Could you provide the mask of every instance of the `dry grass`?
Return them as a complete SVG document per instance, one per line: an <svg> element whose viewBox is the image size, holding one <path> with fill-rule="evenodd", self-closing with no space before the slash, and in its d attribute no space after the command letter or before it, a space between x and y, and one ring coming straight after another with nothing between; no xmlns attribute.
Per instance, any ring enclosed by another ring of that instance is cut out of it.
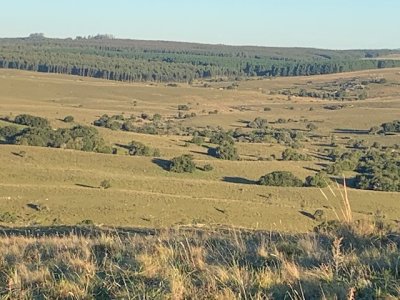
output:
<svg viewBox="0 0 400 300"><path fill-rule="evenodd" d="M129 157L125 155L106 155L56 149L0 145L0 189L1 213L9 213L16 217L13 225L50 225L54 223L75 224L90 218L94 223L121 226L165 227L184 224L222 224L269 230L308 232L317 223L298 212L304 210L310 214L326 205L316 188L293 188L287 189L258 186L253 183L266 173L278 170L289 171L301 178L314 174L326 161L316 158L310 162L256 161L258 157L280 156L285 147L281 145L265 143L256 144L238 143L238 150L245 160L236 162L221 161L206 155L207 149L196 145L183 146L190 137L174 136L158 136L100 129L101 135L110 143L127 144L134 139L154 148L159 148L164 159L188 153L193 154L197 165L211 164L215 169L211 172L196 171L192 174L173 174L162 169L146 157ZM54 127L71 126L59 120L71 114L78 123L89 124L104 113L119 114L161 113L165 117L175 115L179 104L190 104L197 117L183 122L190 126L218 125L229 129L244 126L241 120L251 120L259 116L274 122L277 118L307 119L317 121L319 129L315 132L323 138L304 143L305 152L313 154L320 148L319 143L329 143L331 133L337 128L364 129L398 117L400 110L398 98L399 69L391 69L312 77L280 78L272 80L252 80L239 82L239 89L233 91L193 87L182 85L178 88L169 88L162 85L131 84L70 76L24 72L15 70L0 70L0 116L28 113L49 118ZM271 89L310 82L326 82L343 77L366 77L382 76L388 79L388 85L378 85L376 92L384 97L351 103L352 107L336 111L322 109L331 102L312 99L295 99L288 101L285 97L265 94L259 89ZM397 219L400 206L397 193L380 193L350 189L354 219L364 219L379 209L390 219ZM387 144L399 143L396 136L381 136L338 134L338 143L346 142L345 138L355 137ZM325 212L328 218L335 218L335 212L340 213L340 194ZM304 121L272 125L296 129L304 129ZM36 212L26 206L32 202L47 206L51 210ZM97 189L104 179L110 180L112 187L106 190ZM219 109L219 115L207 115L213 109ZM14 155L22 150L26 152L25 158ZM240 111L236 107L244 104L248 110ZM272 111L264 111L264 107L270 107ZM293 106L294 110L288 110L287 106ZM0 126L6 125L0 120Z"/></svg>
<svg viewBox="0 0 400 300"><path fill-rule="evenodd" d="M75 235L38 237L4 236L0 238L0 266L1 270L0 293L3 299L174 299L364 299L378 298L393 299L400 297L398 262L400 242L399 231L385 227L384 232L372 224L373 230L367 234L362 233L357 223L337 223L320 225L316 234L285 235L262 231L256 232L216 228L169 230L160 231L153 235L130 235L106 234L82 236Z"/></svg>

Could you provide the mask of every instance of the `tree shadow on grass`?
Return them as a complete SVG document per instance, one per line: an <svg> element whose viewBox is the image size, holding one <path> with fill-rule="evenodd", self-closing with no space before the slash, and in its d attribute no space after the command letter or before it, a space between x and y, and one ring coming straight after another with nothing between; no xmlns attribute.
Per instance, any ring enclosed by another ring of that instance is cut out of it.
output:
<svg viewBox="0 0 400 300"><path fill-rule="evenodd" d="M257 184L257 181L251 180L245 178L239 177L223 177L222 181L231 183L240 184Z"/></svg>
<svg viewBox="0 0 400 300"><path fill-rule="evenodd" d="M93 186L84 184L76 183L78 184L74 184L79 187L94 189L98 189L99 187L97 186Z"/></svg>
<svg viewBox="0 0 400 300"><path fill-rule="evenodd" d="M121 144L117 143L117 144L114 145L116 146L127 150L131 150L130 149L129 145Z"/></svg>
<svg viewBox="0 0 400 300"><path fill-rule="evenodd" d="M319 172L321 170L319 169L308 167L303 167L303 169L315 172Z"/></svg>
<svg viewBox="0 0 400 300"><path fill-rule="evenodd" d="M301 213L302 215L307 217L313 220L315 220L315 219L314 215L308 212L304 211L299 211L300 215Z"/></svg>
<svg viewBox="0 0 400 300"><path fill-rule="evenodd" d="M364 135L369 134L369 130L350 129L348 128L335 128L334 131L334 133L341 134L351 134Z"/></svg>
<svg viewBox="0 0 400 300"><path fill-rule="evenodd" d="M356 182L355 177L350 178L336 177L332 177L330 178L335 181L340 185L344 185L345 183L347 187L356 188Z"/></svg>
<svg viewBox="0 0 400 300"><path fill-rule="evenodd" d="M169 170L170 162L169 160L162 159L158 158L154 158L153 160L152 158L152 162L157 165L164 170L168 171Z"/></svg>

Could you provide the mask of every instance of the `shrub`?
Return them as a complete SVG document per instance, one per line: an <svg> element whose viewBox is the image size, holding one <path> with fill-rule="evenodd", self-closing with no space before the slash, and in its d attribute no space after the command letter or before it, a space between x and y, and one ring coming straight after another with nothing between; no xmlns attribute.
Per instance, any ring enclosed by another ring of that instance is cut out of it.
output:
<svg viewBox="0 0 400 300"><path fill-rule="evenodd" d="M253 120L253 121L248 123L247 127L252 128L263 129L267 127L268 125L268 121L265 119L258 117Z"/></svg>
<svg viewBox="0 0 400 300"><path fill-rule="evenodd" d="M150 156L152 151L151 150L148 146L146 146L142 143L134 141L132 141L129 145L129 155L136 156Z"/></svg>
<svg viewBox="0 0 400 300"><path fill-rule="evenodd" d="M111 184L109 180L104 180L100 183L100 187L104 189L109 189L111 186Z"/></svg>
<svg viewBox="0 0 400 300"><path fill-rule="evenodd" d="M69 123L74 122L74 117L69 115L70 116L66 116L63 120L65 123Z"/></svg>
<svg viewBox="0 0 400 300"><path fill-rule="evenodd" d="M271 108L269 107L264 107L264 109L262 110L267 111L271 111Z"/></svg>
<svg viewBox="0 0 400 300"><path fill-rule="evenodd" d="M209 154L216 157L220 159L229 160L238 160L239 156L236 148L233 143L230 143L225 141L215 149L211 148L209 150Z"/></svg>
<svg viewBox="0 0 400 300"><path fill-rule="evenodd" d="M195 163L193 161L193 157L194 156L185 154L178 157L173 158L170 162L169 167L169 171L180 173L191 173L195 171L196 167Z"/></svg>
<svg viewBox="0 0 400 300"><path fill-rule="evenodd" d="M190 140L190 142L195 144L199 146L203 144L205 141L204 137L196 135Z"/></svg>
<svg viewBox="0 0 400 300"><path fill-rule="evenodd" d="M323 172L319 172L313 176L308 176L305 181L305 186L312 187L316 187L323 188L327 186L328 184L328 179L326 172L321 171Z"/></svg>
<svg viewBox="0 0 400 300"><path fill-rule="evenodd" d="M159 149L152 149L142 143L136 141L132 141L128 146L128 151L129 155L134 156L160 156L160 152Z"/></svg>
<svg viewBox="0 0 400 300"><path fill-rule="evenodd" d="M186 111L190 110L190 107L189 106L185 104L180 104L182 105L178 105L178 110L181 110Z"/></svg>
<svg viewBox="0 0 400 300"><path fill-rule="evenodd" d="M49 128L50 127L50 123L47 119L40 117L34 116L27 114L23 114L16 116L14 122L18 124L25 125L31 127L45 128Z"/></svg>
<svg viewBox="0 0 400 300"><path fill-rule="evenodd" d="M282 159L285 161L306 161L311 160L311 157L307 155L299 153L293 150L294 149L287 148L282 154Z"/></svg>
<svg viewBox="0 0 400 300"><path fill-rule="evenodd" d="M308 123L306 126L306 127L309 131L313 131L318 129L318 128L315 124L311 123Z"/></svg>
<svg viewBox="0 0 400 300"><path fill-rule="evenodd" d="M6 126L1 128L0 129L0 138L2 138L6 141L9 142L13 140L14 138L19 132L18 128L15 126Z"/></svg>
<svg viewBox="0 0 400 300"><path fill-rule="evenodd" d="M154 113L152 120L156 122L157 122L161 121L162 117L160 114L156 113L155 115Z"/></svg>
<svg viewBox="0 0 400 300"><path fill-rule="evenodd" d="M313 215L314 219L318 221L322 221L322 220L324 216L324 211L320 209L319 209L315 211Z"/></svg>
<svg viewBox="0 0 400 300"><path fill-rule="evenodd" d="M214 132L210 138L210 143L215 144L229 143L233 144L234 142L233 138L227 133L223 131L216 131L218 132Z"/></svg>
<svg viewBox="0 0 400 300"><path fill-rule="evenodd" d="M208 172L213 170L214 169L212 165L210 164L205 164L203 167L203 171L204 171Z"/></svg>
<svg viewBox="0 0 400 300"><path fill-rule="evenodd" d="M284 171L274 171L263 176L259 179L258 184L262 185L271 186L295 187L299 187L303 186L303 182L298 178L291 173L292 172Z"/></svg>

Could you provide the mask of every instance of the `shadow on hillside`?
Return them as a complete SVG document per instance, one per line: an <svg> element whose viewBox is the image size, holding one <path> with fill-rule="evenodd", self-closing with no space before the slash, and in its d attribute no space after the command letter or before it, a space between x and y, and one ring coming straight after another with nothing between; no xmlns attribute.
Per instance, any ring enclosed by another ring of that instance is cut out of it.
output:
<svg viewBox="0 0 400 300"><path fill-rule="evenodd" d="M299 211L300 215L301 213L302 215L307 217L313 220L315 220L315 219L314 215L308 212L304 211Z"/></svg>
<svg viewBox="0 0 400 300"><path fill-rule="evenodd" d="M321 170L319 169L308 167L303 167L303 169L315 172L319 172Z"/></svg>
<svg viewBox="0 0 400 300"><path fill-rule="evenodd" d="M114 145L116 145L116 146L127 150L131 150L130 149L129 145L121 144L118 143Z"/></svg>
<svg viewBox="0 0 400 300"><path fill-rule="evenodd" d="M154 158L153 160L152 158L152 162L164 170L168 171L169 169L170 161L168 160L158 158Z"/></svg>
<svg viewBox="0 0 400 300"><path fill-rule="evenodd" d="M352 178L335 177L331 177L332 180L336 181L339 185L344 185L345 183L347 187L356 188L356 186L355 182L356 182L354 177Z"/></svg>
<svg viewBox="0 0 400 300"><path fill-rule="evenodd" d="M190 153L202 155L209 156L208 153L202 152L200 151L190 150Z"/></svg>
<svg viewBox="0 0 400 300"><path fill-rule="evenodd" d="M360 130L356 129L340 128L335 128L334 131L334 133L345 134L359 134L364 135L369 133L369 130Z"/></svg>
<svg viewBox="0 0 400 300"><path fill-rule="evenodd" d="M247 178L237 177L224 177L223 176L222 181L231 183L240 184L256 184L257 182L253 180L245 179Z"/></svg>
<svg viewBox="0 0 400 300"><path fill-rule="evenodd" d="M94 186L83 184L78 183L74 185L76 186L86 188L94 189L98 189L99 188L98 186Z"/></svg>

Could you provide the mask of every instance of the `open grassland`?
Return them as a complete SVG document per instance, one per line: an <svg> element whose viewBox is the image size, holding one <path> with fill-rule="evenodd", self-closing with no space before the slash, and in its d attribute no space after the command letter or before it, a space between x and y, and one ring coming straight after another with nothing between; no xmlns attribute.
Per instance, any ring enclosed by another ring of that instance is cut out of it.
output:
<svg viewBox="0 0 400 300"><path fill-rule="evenodd" d="M315 157L312 161L299 162L287 161L258 161L258 157L279 156L286 147L269 143L237 143L241 161L224 161L208 156L206 147L185 143L192 137L149 135L98 128L107 143L125 145L134 140L142 142L149 146L160 149L161 158L157 160L147 157L133 157L125 155L122 147L118 155L99 154L68 150L10 145L0 145L0 193L1 213L12 215L4 223L18 225L76 224L88 219L97 224L125 226L161 227L186 224L223 224L262 229L297 232L309 231L317 222L306 215L323 208L328 219L335 218L332 206L338 209L339 195L328 203L318 188L285 188L258 186L254 184L263 174L277 170L290 171L303 179L330 162L318 155L318 150L330 141L330 135L334 133L343 144L349 138L360 138L385 145L400 143L399 135L378 136L365 134L370 127L398 119L400 112L400 69L390 69L321 76L240 81L237 90L223 89L228 83L211 82L209 88L197 83L192 86L181 84L175 87L158 84L131 84L78 77L7 70L0 70L0 115L4 117L27 113L48 118L54 128L72 126L61 121L67 115L73 115L76 123L90 124L104 114L122 114L126 116L158 113L169 119L177 114L178 105L187 104L197 116L181 122L188 126L221 126L227 129L246 127L245 122L261 116L275 123L280 117L293 121L273 126L307 131L305 119L318 125L315 138L307 142L303 151ZM277 95L270 91L296 86L310 86L353 77L361 78L384 77L387 83L369 86L369 99L349 102ZM350 189L349 193L356 219L368 219L379 209L390 220L398 219L400 204L398 193L365 191ZM192 154L197 165L211 164L215 169L210 172L197 171L192 174L177 174L163 170L163 160L185 153ZM29 203L38 203L48 208L40 211L28 207ZM106 179L110 181L111 189L99 189L99 183ZM328 110L324 106L346 104L341 110ZM218 109L217 115L207 113ZM22 156L18 155L21 150L27 153ZM0 127L9 123L0 121Z"/></svg>

